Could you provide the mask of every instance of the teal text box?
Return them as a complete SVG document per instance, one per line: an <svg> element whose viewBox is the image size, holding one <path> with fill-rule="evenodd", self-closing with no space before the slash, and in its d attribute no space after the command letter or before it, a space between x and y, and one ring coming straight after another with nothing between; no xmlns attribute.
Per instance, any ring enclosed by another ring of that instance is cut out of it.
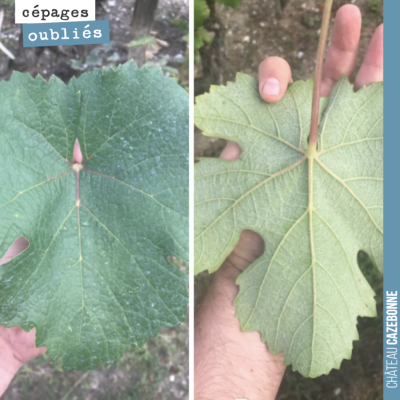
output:
<svg viewBox="0 0 400 400"><path fill-rule="evenodd" d="M23 24L23 47L39 47L50 46L73 45L101 44L110 42L109 25L109 20L100 20L98 21L89 21L67 22L55 23Z"/></svg>

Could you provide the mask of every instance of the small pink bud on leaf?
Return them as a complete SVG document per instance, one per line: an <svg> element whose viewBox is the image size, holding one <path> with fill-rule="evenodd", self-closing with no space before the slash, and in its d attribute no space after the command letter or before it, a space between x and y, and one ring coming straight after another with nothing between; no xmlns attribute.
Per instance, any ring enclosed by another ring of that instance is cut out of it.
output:
<svg viewBox="0 0 400 400"><path fill-rule="evenodd" d="M81 164L83 160L83 158L79 141L80 140L76 139L73 152L73 157L72 161L74 165L76 163Z"/></svg>

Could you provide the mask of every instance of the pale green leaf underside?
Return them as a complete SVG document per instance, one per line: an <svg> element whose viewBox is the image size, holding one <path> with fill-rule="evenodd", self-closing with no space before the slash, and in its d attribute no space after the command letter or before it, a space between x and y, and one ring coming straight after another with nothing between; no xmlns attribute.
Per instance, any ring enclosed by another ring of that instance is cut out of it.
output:
<svg viewBox="0 0 400 400"><path fill-rule="evenodd" d="M115 70L96 70L71 80L68 86L53 76L47 84L39 75L35 80L26 74L14 73L9 82L0 83L0 259L17 238L23 236L30 241L29 249L0 268L0 323L9 327L18 325L27 331L36 326L36 346L45 346L52 362L61 359L65 370L90 369L104 362L111 362L122 355L125 349L142 346L148 336L155 336L162 326L177 325L185 319L188 299L186 276L166 261L169 254L188 260L188 96L173 79L165 78L160 70L138 69L132 61ZM57 177L71 169L72 151L76 137L80 142L86 168L106 176L80 171L80 208L76 203L76 176L74 172Z"/></svg>
<svg viewBox="0 0 400 400"><path fill-rule="evenodd" d="M343 77L333 89L329 99L321 102L322 114L320 119L318 153L313 160L306 155L311 110L312 80L296 82L290 85L284 98L276 104L267 104L259 97L257 81L247 75L238 74L236 82L223 87L212 87L210 94L198 97L195 109L195 122L204 134L223 138L239 143L241 150L240 159L231 162L219 159L203 159L195 168L195 272L215 271L234 248L242 231L248 229L258 232L265 241L265 252L236 280L241 289L235 301L242 330L259 331L273 354L284 352L285 362L306 376L315 377L340 367L342 359L351 357L352 341L358 338L356 326L358 316L372 316L376 314L374 294L357 265L357 252L364 250L382 272L383 230L383 117L382 83L373 84L354 93L352 85Z"/></svg>

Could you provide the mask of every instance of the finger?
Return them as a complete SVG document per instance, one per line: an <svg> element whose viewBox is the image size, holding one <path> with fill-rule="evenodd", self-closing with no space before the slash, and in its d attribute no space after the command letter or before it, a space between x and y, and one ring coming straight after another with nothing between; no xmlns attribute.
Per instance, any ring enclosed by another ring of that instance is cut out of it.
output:
<svg viewBox="0 0 400 400"><path fill-rule="evenodd" d="M259 71L259 88L261 97L268 102L277 102L282 98L286 91L288 83L292 81L290 66L284 59L277 57L269 57L260 64ZM229 141L220 156L220 158L231 161L233 161L239 158L241 151L239 145L236 143Z"/></svg>
<svg viewBox="0 0 400 400"><path fill-rule="evenodd" d="M20 363L23 364L33 358L46 352L46 347L37 348L35 344L36 338L36 328L34 328L28 332L25 332L22 328L18 327L12 327L7 329L8 340L10 347L13 351L14 358Z"/></svg>
<svg viewBox="0 0 400 400"><path fill-rule="evenodd" d="M24 332L27 336L27 342L32 348L32 355L31 353L32 358L33 358L45 353L47 349L45 346L41 347L36 347L36 328L33 328L32 330L28 332L29 333Z"/></svg>
<svg viewBox="0 0 400 400"><path fill-rule="evenodd" d="M247 267L263 254L264 250L264 242L261 236L257 233L250 230L244 230L241 234L240 239L233 250L227 258L222 266L218 271L217 274L224 278L235 282L240 273L244 271Z"/></svg>
<svg viewBox="0 0 400 400"><path fill-rule="evenodd" d="M283 59L279 57L268 57L259 65L259 91L262 98L269 103L274 103L280 100L284 95L288 85L292 80L291 70L289 64Z"/></svg>
<svg viewBox="0 0 400 400"><path fill-rule="evenodd" d="M238 144L234 142L230 141L229 140L226 146L220 155L220 158L230 161L233 161L239 158L241 151L241 150Z"/></svg>
<svg viewBox="0 0 400 400"><path fill-rule="evenodd" d="M288 83L292 81L290 66L284 59L277 57L269 57L262 62L259 67L259 89L261 97L268 102L277 102L282 98L286 91ZM220 156L220 158L231 161L233 161L239 158L241 151L239 145L236 143L229 141Z"/></svg>
<svg viewBox="0 0 400 400"><path fill-rule="evenodd" d="M357 74L354 85L356 91L363 86L368 85L373 82L378 82L383 81L383 24L381 24L375 31L368 48L362 64Z"/></svg>
<svg viewBox="0 0 400 400"><path fill-rule="evenodd" d="M351 80L353 76L355 68L360 37L362 17L359 8L353 5L349 4L340 8L337 13L332 33L331 43L329 47L324 66L321 84L321 96L325 97L329 96L331 89L344 74Z"/></svg>
<svg viewBox="0 0 400 400"><path fill-rule="evenodd" d="M13 258L23 252L29 245L29 241L24 238L25 237L21 237L15 240L15 241L10 247L7 251L3 258L0 259L0 266L8 262Z"/></svg>

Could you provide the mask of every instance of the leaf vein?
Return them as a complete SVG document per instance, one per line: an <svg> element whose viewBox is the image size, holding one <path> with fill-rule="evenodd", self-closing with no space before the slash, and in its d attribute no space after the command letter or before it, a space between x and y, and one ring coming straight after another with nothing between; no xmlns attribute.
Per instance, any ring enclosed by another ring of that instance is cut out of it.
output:
<svg viewBox="0 0 400 400"><path fill-rule="evenodd" d="M291 170L302 163L302 162L307 158L303 157L302 158L293 164L277 173L270 176L265 180L261 182L245 193L238 199L228 208L216 219L198 236L194 239L196 240L201 236L205 234L210 227L212 226L220 219L233 207L249 194L263 185L268 182L268 181L276 178Z"/></svg>

